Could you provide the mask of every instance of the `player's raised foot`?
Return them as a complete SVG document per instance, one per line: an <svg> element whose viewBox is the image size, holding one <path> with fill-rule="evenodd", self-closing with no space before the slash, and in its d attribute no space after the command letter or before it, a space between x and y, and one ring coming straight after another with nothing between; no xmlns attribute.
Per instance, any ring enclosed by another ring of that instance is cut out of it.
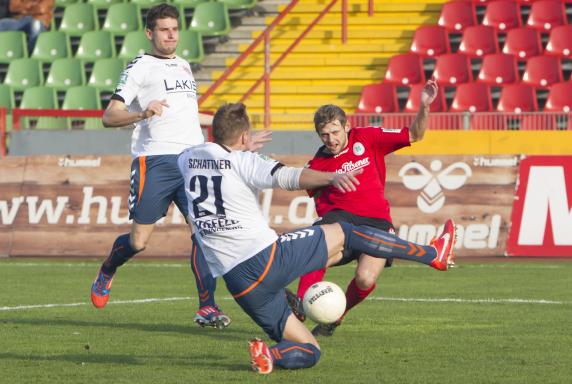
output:
<svg viewBox="0 0 572 384"><path fill-rule="evenodd" d="M302 322L304 322L306 318L303 306L303 302L301 298L298 297L295 293L290 290L286 288L285 290L286 294L286 297L288 304L292 310L293 314Z"/></svg>
<svg viewBox="0 0 572 384"><path fill-rule="evenodd" d="M448 219L445 223L443 231L439 237L430 244L437 250L437 255L431 263L432 267L439 270L446 271L448 267L449 263L450 256L452 255L453 249L456 239L456 228L452 219Z"/></svg>
<svg viewBox="0 0 572 384"><path fill-rule="evenodd" d="M339 320L331 324L319 324L312 330L312 334L316 337L320 336L329 337L333 336L334 332L341 324L341 320Z"/></svg>
<svg viewBox="0 0 572 384"><path fill-rule="evenodd" d="M273 360L269 349L265 343L261 339L257 338L249 341L249 351L251 358L251 366L253 371L257 372L261 374L268 374L272 372L273 368Z"/></svg>
<svg viewBox="0 0 572 384"><path fill-rule="evenodd" d="M104 273L100 269L96 278L92 285L91 292L91 300L93 305L97 308L103 308L107 304L109 297L111 285L112 285L113 275L109 275Z"/></svg>
<svg viewBox="0 0 572 384"><path fill-rule="evenodd" d="M199 309L196 314L193 321L202 327L211 327L221 329L228 327L230 325L231 321L230 317L223 313L221 309L217 305L213 306L204 306Z"/></svg>

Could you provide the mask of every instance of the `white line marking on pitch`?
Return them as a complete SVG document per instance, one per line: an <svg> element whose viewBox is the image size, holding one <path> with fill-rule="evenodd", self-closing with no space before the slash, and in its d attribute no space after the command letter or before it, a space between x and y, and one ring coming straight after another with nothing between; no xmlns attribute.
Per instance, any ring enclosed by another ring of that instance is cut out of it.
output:
<svg viewBox="0 0 572 384"><path fill-rule="evenodd" d="M474 299L452 298L411 298L389 297L371 297L366 300L379 301L416 302L431 302L470 304L523 304L546 305L570 305L572 302L568 301L520 299L516 298L501 299L497 298ZM7 306L0 307L0 312L36 309L61 308L66 307L74 307L91 305L90 303L85 302L81 303L44 304L33 305ZM128 304L141 304L161 302L186 301L194 299L193 297L172 297L168 298L152 298L132 300L115 300L108 303L109 305ZM233 298L228 296L221 299L223 300L233 300Z"/></svg>

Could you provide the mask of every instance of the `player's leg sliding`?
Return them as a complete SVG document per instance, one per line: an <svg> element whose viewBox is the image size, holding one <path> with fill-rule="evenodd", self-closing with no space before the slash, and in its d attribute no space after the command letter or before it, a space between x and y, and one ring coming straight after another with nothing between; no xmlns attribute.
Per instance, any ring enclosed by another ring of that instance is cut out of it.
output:
<svg viewBox="0 0 572 384"><path fill-rule="evenodd" d="M433 245L423 246L403 240L396 236L386 232L371 227L363 226L357 226L344 222L339 222L345 235L345 242L344 247L364 253L375 257L403 259L418 262L429 265L438 270L447 270L447 262L449 255L452 251L455 240L455 226L452 220L448 219L445 224L443 231Z"/></svg>
<svg viewBox="0 0 572 384"><path fill-rule="evenodd" d="M295 294L288 289L285 290L288 303L294 314L300 321L304 322L306 318L303 307L303 298L305 293L309 287L318 282L322 281L324 276L326 272L326 268L323 268L306 274L300 277L297 293Z"/></svg>
<svg viewBox="0 0 572 384"><path fill-rule="evenodd" d="M231 321L230 317L223 313L220 307L216 306L214 295L216 288L216 280L211 274L203 254L194 244L193 247L190 262L193 273L195 277L196 284L199 297L199 309L196 313L193 321L202 327L212 327L220 329L224 328L230 325Z"/></svg>
<svg viewBox="0 0 572 384"><path fill-rule="evenodd" d="M253 370L262 374L267 374L271 372L274 366L278 366L287 369L296 369L309 368L315 365L320 358L321 352L317 347L310 343L301 343L284 340L269 349L261 339L254 339L249 344L249 349L251 356L251 365Z"/></svg>
<svg viewBox="0 0 572 384"><path fill-rule="evenodd" d="M116 239L113 245L109 256L103 263L93 284L92 283L91 298L93 305L97 308L103 308L108 301L113 278L114 275L118 267L122 265L139 252L133 249L130 244L130 234L123 234Z"/></svg>

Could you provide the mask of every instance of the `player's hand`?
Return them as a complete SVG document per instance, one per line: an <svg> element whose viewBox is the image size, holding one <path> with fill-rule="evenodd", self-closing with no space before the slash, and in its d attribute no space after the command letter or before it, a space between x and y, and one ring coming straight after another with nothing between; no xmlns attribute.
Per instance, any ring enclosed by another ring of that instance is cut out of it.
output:
<svg viewBox="0 0 572 384"><path fill-rule="evenodd" d="M356 176L363 173L363 169L359 169L354 171L346 173L340 174L336 174L333 179L331 184L335 187L342 192L349 192L356 191L357 187L360 183Z"/></svg>
<svg viewBox="0 0 572 384"><path fill-rule="evenodd" d="M438 86L434 78L431 78L425 85L421 93L421 101L423 105L423 106L428 107L436 98L438 91Z"/></svg>
<svg viewBox="0 0 572 384"><path fill-rule="evenodd" d="M169 106L164 98L163 100L152 100L148 105L146 109L143 113L145 117L144 118L146 119L156 115L160 117L163 111L163 107L169 107Z"/></svg>
<svg viewBox="0 0 572 384"><path fill-rule="evenodd" d="M261 131L257 131L251 134L250 139L246 144L246 150L253 152L263 147L264 143L271 141L272 132L268 130Z"/></svg>

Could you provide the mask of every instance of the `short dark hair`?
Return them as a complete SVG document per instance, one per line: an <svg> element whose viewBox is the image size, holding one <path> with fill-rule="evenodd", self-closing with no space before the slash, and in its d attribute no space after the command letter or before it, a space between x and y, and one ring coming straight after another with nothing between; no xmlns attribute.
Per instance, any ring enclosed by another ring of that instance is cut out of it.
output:
<svg viewBox="0 0 572 384"><path fill-rule="evenodd" d="M242 103L230 103L222 106L217 110L214 116L212 125L213 131L213 137L215 142L221 144L233 144L242 133L250 128L250 121L246 110L246 106Z"/></svg>
<svg viewBox="0 0 572 384"><path fill-rule="evenodd" d="M340 124L345 127L347 123L347 118L345 113L343 109L338 106L330 104L321 106L315 113L314 116L314 125L317 132L329 123L333 122L335 120L339 120Z"/></svg>
<svg viewBox="0 0 572 384"><path fill-rule="evenodd" d="M173 18L179 22L179 13L178 9L174 6L166 3L161 3L149 9L146 16L146 28L152 31L155 27L158 19Z"/></svg>

